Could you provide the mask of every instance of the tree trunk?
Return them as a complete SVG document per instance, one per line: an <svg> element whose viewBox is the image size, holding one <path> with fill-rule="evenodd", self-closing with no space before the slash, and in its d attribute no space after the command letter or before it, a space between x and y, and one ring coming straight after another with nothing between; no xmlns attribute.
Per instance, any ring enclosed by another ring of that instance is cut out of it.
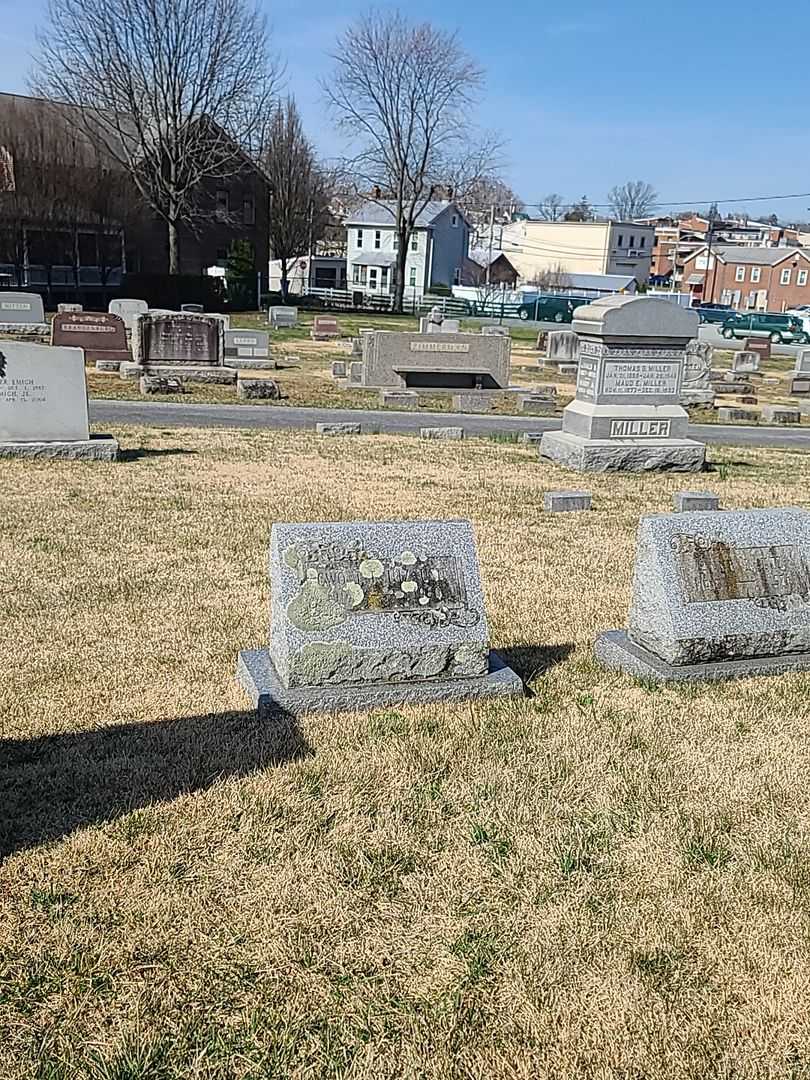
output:
<svg viewBox="0 0 810 1080"><path fill-rule="evenodd" d="M287 260L285 257L281 257L281 289L282 303L286 305L288 303L289 291L289 286Z"/></svg>
<svg viewBox="0 0 810 1080"><path fill-rule="evenodd" d="M394 287L393 308L394 312L403 313L404 305L405 273L410 237L404 229L399 235L399 246L397 251L396 278Z"/></svg>
<svg viewBox="0 0 810 1080"><path fill-rule="evenodd" d="M175 275L180 273L179 264L179 245L178 224L176 218L168 221L169 274Z"/></svg>

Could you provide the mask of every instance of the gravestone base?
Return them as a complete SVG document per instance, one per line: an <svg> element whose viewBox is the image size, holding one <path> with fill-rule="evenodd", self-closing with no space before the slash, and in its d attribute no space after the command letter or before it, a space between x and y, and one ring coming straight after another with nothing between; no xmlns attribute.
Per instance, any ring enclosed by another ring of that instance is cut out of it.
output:
<svg viewBox="0 0 810 1080"><path fill-rule="evenodd" d="M0 322L0 333L19 340L38 340L41 338L48 338L50 335L50 326L47 322L42 324L36 323L29 324L21 323L6 323Z"/></svg>
<svg viewBox="0 0 810 1080"><path fill-rule="evenodd" d="M119 374L122 362L120 359L97 358L95 362L95 370L99 373L112 373Z"/></svg>
<svg viewBox="0 0 810 1080"><path fill-rule="evenodd" d="M704 407L713 407L715 402L715 392L711 389L705 390L682 390L680 402L685 409Z"/></svg>
<svg viewBox="0 0 810 1080"><path fill-rule="evenodd" d="M185 382L209 384L236 385L238 376L238 369L216 365L193 365L182 363L152 363L145 365L123 362L118 371L122 379L139 378L143 376L175 379Z"/></svg>
<svg viewBox="0 0 810 1080"><path fill-rule="evenodd" d="M278 367L275 360L266 358L257 358L227 357L229 365L237 369L256 370L274 370Z"/></svg>
<svg viewBox="0 0 810 1080"><path fill-rule="evenodd" d="M474 700L523 695L522 679L493 651L489 653L489 674L479 677L414 681L394 683L332 685L288 690L283 685L266 649L240 651L237 665L237 679L254 704L260 722L280 713L297 716L318 712L364 711L396 704Z"/></svg>
<svg viewBox="0 0 810 1080"><path fill-rule="evenodd" d="M704 470L706 449L703 444L687 439L660 439L644 441L622 442L615 440L586 439L563 431L544 432L540 445L539 456L548 458L560 465L581 472L606 472L619 471L640 472L651 471L700 472Z"/></svg>
<svg viewBox="0 0 810 1080"><path fill-rule="evenodd" d="M119 444L113 437L105 435L95 435L85 440L30 442L0 442L0 458L60 459L117 461L119 453Z"/></svg>
<svg viewBox="0 0 810 1080"><path fill-rule="evenodd" d="M659 682L681 682L722 681L753 676L776 675L794 672L810 671L810 653L796 653L728 661L716 661L691 665L671 665L650 651L632 641L625 631L615 630L603 633L597 640L594 647L595 658L608 669Z"/></svg>

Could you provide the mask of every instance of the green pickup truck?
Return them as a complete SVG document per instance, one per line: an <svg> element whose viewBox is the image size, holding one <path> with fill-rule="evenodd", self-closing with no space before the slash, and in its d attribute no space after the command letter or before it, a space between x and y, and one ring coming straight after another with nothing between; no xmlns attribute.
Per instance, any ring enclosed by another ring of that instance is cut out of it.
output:
<svg viewBox="0 0 810 1080"><path fill-rule="evenodd" d="M810 339L804 330L801 318L792 315L757 312L734 315L725 320L722 327L722 334L725 339L755 337L769 338L775 344L780 342L806 344Z"/></svg>

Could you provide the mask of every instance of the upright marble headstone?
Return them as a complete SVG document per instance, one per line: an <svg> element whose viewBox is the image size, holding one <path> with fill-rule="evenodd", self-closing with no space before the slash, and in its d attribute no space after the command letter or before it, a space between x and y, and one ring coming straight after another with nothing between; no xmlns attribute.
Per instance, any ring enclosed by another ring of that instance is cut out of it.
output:
<svg viewBox="0 0 810 1080"><path fill-rule="evenodd" d="M237 675L262 716L280 709L289 713L362 709L397 702L455 700L521 693L522 682L489 647L489 636L472 529L468 521L397 521L273 525L270 550L271 620L269 648L240 653Z"/></svg>
<svg viewBox="0 0 810 1080"><path fill-rule="evenodd" d="M118 453L118 442L107 436L90 436L87 394L83 354L82 349L0 341L0 457L69 458L116 460Z"/></svg>
<svg viewBox="0 0 810 1080"><path fill-rule="evenodd" d="M705 446L686 437L688 415L680 403L686 344L698 335L698 315L694 312L653 298L616 295L576 309L573 327L580 340L576 396L563 412L563 430L544 433L539 453L577 471L650 470L701 471L705 463Z"/></svg>
<svg viewBox="0 0 810 1080"><path fill-rule="evenodd" d="M742 350L736 352L733 357L731 371L735 373L749 374L758 373L760 370L760 357L759 353L753 350Z"/></svg>
<svg viewBox="0 0 810 1080"><path fill-rule="evenodd" d="M36 293L0 290L0 331L14 334L39 336L48 331L42 297Z"/></svg>
<svg viewBox="0 0 810 1080"><path fill-rule="evenodd" d="M59 303L57 306L57 314L63 314L74 313L83 311L83 305L76 303Z"/></svg>
<svg viewBox="0 0 810 1080"><path fill-rule="evenodd" d="M800 397L810 396L810 349L805 349L799 348L795 366L791 380L791 394Z"/></svg>
<svg viewBox="0 0 810 1080"><path fill-rule="evenodd" d="M711 373L714 349L709 343L694 339L686 345L680 402L684 407L712 406L716 398L712 385Z"/></svg>
<svg viewBox="0 0 810 1080"><path fill-rule="evenodd" d="M130 359L124 322L120 316L108 313L78 313L55 314L51 324L51 344L55 346L69 346L84 349L86 363L94 363L99 370L114 371L120 367L120 363Z"/></svg>
<svg viewBox="0 0 810 1080"><path fill-rule="evenodd" d="M291 328L297 326L297 308L289 306L271 306L268 310L268 320L272 328L276 329L281 328Z"/></svg>
<svg viewBox="0 0 810 1080"><path fill-rule="evenodd" d="M121 377L161 376L177 378L192 382L207 382L235 384L238 371L224 365L224 324L219 316L187 312L150 312L137 316L132 339L133 364L121 364Z"/></svg>
<svg viewBox="0 0 810 1080"><path fill-rule="evenodd" d="M147 302L140 299L130 299L124 298L111 300L108 306L109 313L118 315L123 321L128 332L132 332L134 329L136 317L141 314L145 314L149 309Z"/></svg>
<svg viewBox="0 0 810 1080"><path fill-rule="evenodd" d="M579 348L579 339L577 333L572 330L561 330L559 331L548 331L546 341L547 359L549 363L571 363L577 361Z"/></svg>
<svg viewBox="0 0 810 1080"><path fill-rule="evenodd" d="M627 631L612 631L597 639L596 655L605 665L641 676L674 681L730 678L745 675L810 669L810 512L797 508L739 511L704 511L643 517L639 526L632 600Z"/></svg>
<svg viewBox="0 0 810 1080"><path fill-rule="evenodd" d="M234 366L244 368L269 368L275 366L270 359L269 340L269 333L265 331L249 330L240 328L225 331L225 359Z"/></svg>

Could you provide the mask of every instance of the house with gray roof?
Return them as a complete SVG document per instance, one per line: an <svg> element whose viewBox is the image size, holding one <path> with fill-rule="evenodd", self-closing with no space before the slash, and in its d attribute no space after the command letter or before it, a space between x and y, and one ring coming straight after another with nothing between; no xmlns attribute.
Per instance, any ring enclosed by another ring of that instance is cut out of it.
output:
<svg viewBox="0 0 810 1080"><path fill-rule="evenodd" d="M406 300L418 299L438 286L449 288L461 281L469 244L470 226L462 211L454 202L433 200L426 204L417 217L409 245L405 267L404 295ZM348 214L345 223L347 234L347 265L348 287L351 291L362 291L365 295L388 296L394 293L398 246L395 203L382 200L367 200Z"/></svg>

